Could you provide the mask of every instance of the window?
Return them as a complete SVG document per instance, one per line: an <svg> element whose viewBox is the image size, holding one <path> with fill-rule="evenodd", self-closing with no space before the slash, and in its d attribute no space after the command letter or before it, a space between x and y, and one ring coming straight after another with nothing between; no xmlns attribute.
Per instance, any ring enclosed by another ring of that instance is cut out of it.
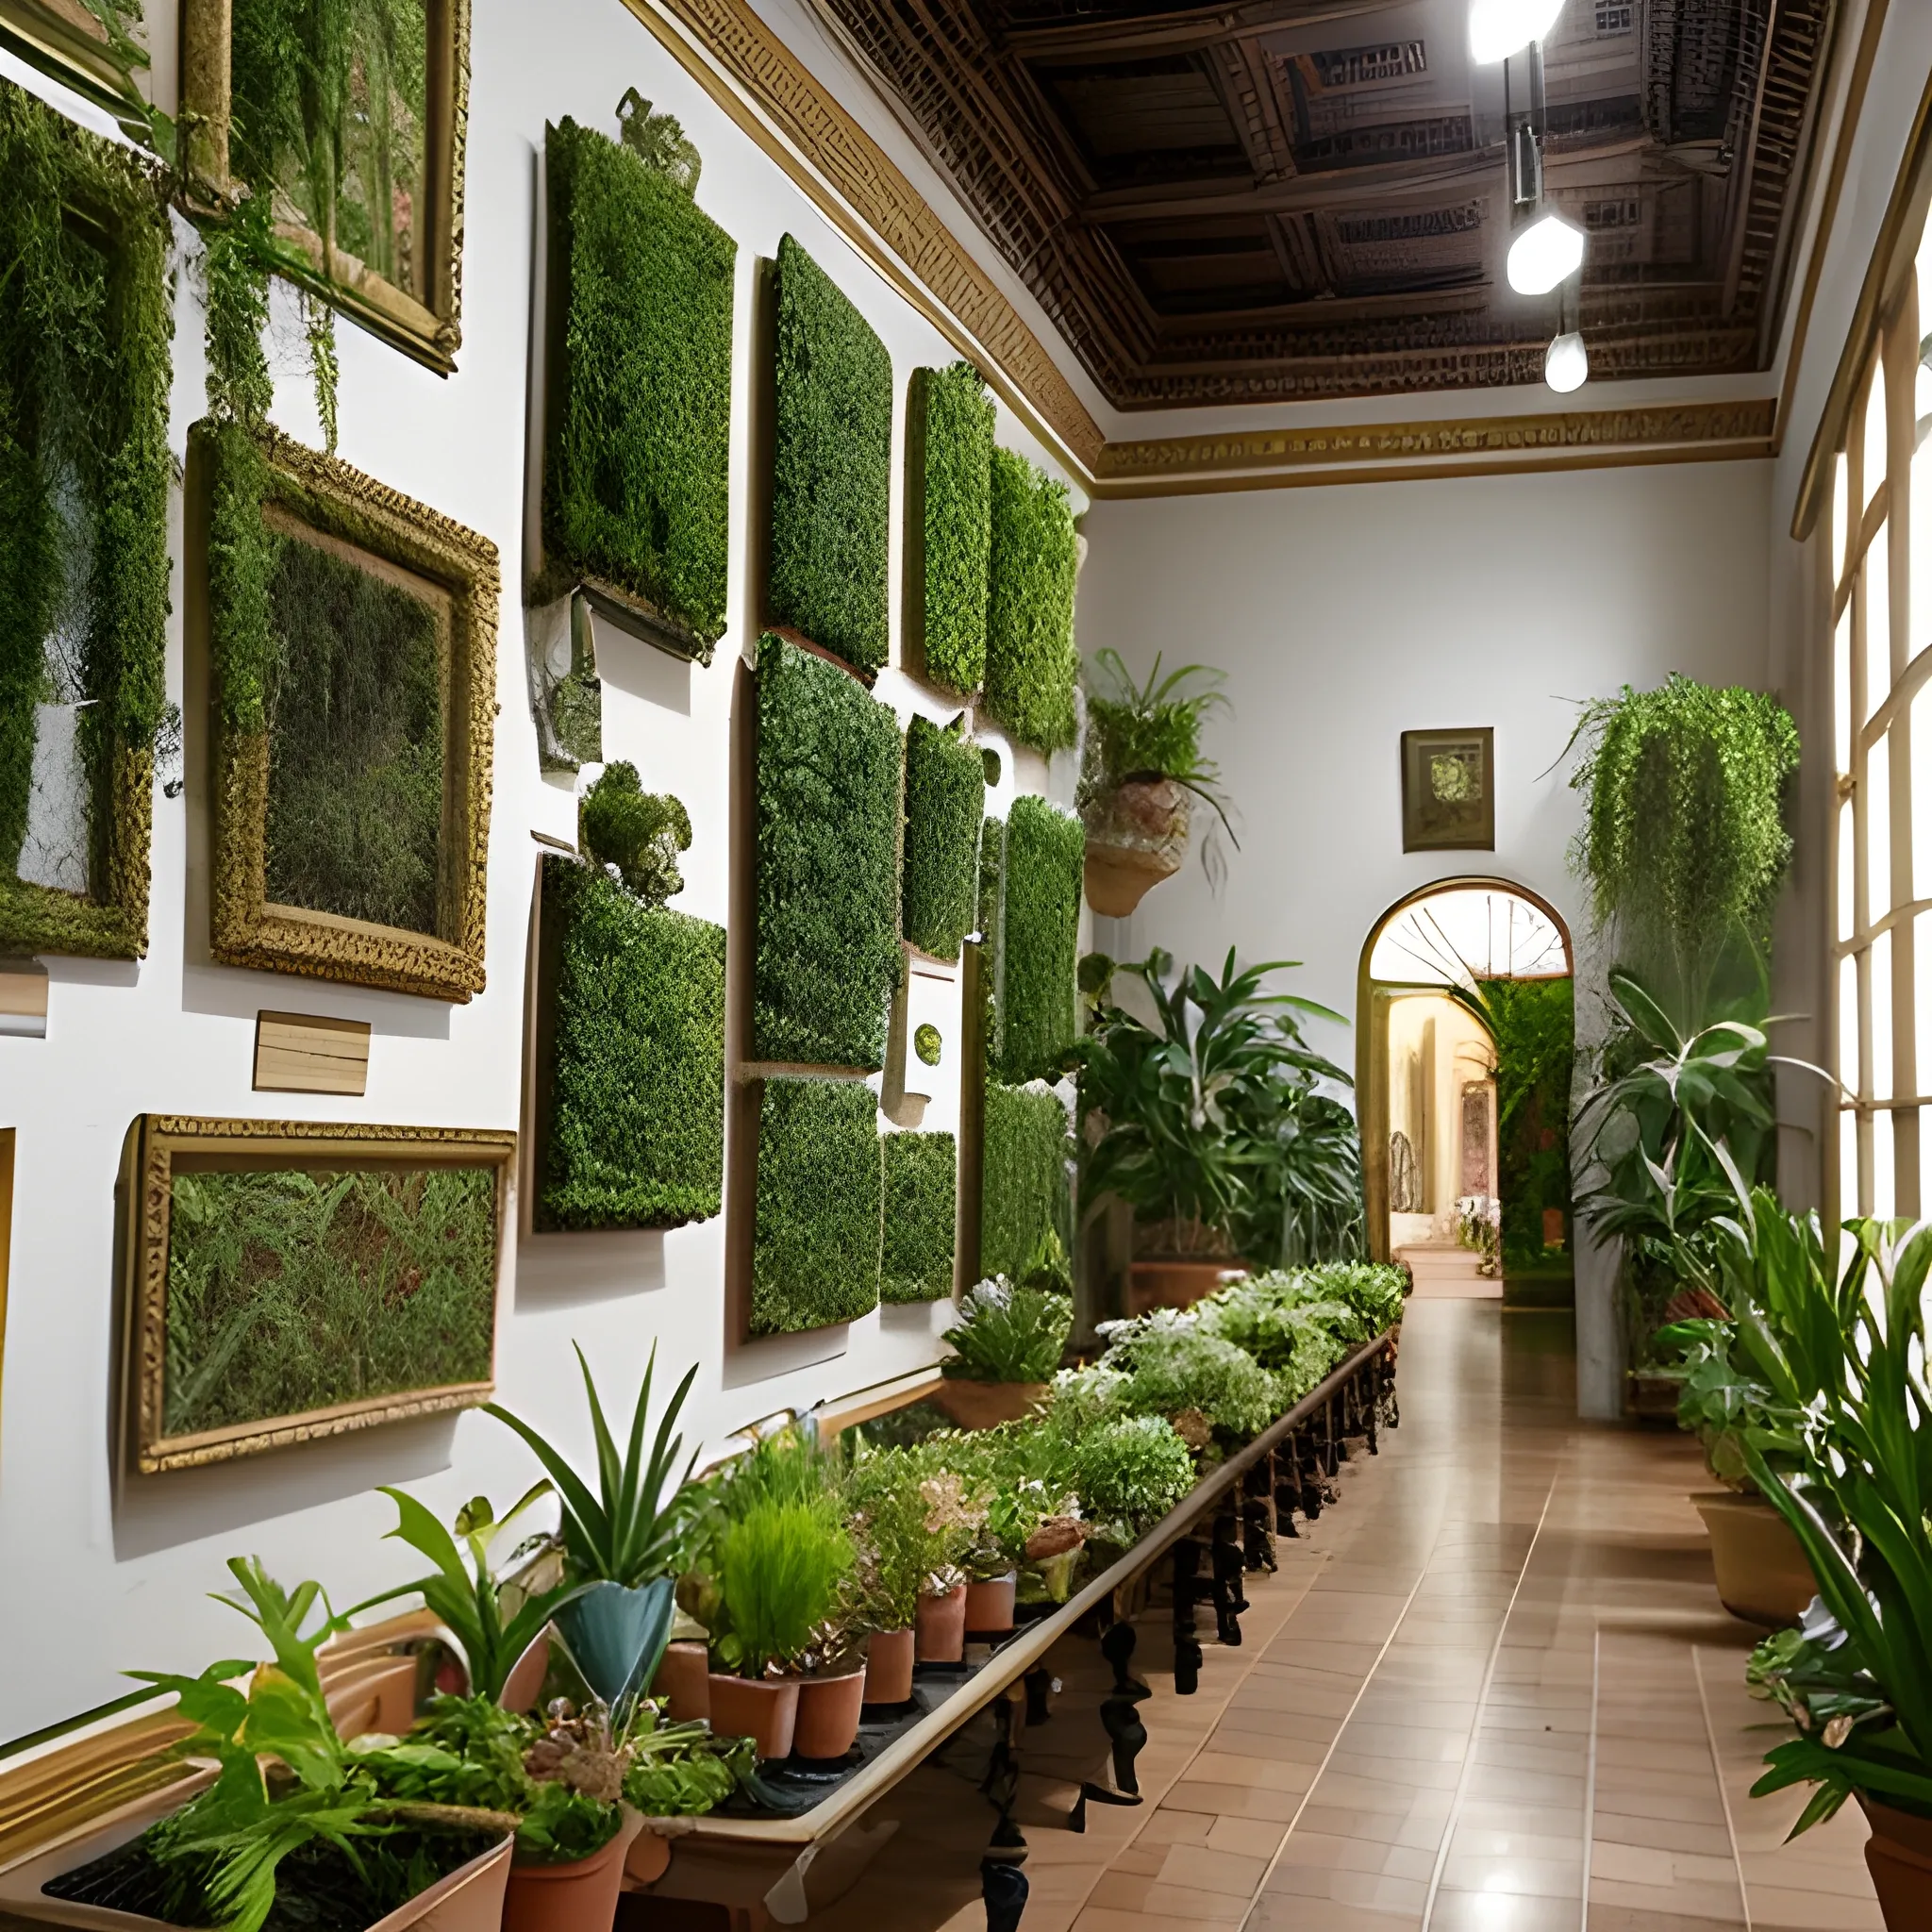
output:
<svg viewBox="0 0 1932 1932"><path fill-rule="evenodd" d="M1841 1214L1919 1215L1932 1196L1932 1133L1922 1132L1922 1115L1932 1107L1932 349L1922 358L1922 317L1932 317L1932 244L1922 239L1913 272L1897 276L1850 390L1844 422L1814 533L1821 581L1830 583L1829 627L1835 782L1832 896L1836 1071L1840 1081L1836 1191Z"/></svg>

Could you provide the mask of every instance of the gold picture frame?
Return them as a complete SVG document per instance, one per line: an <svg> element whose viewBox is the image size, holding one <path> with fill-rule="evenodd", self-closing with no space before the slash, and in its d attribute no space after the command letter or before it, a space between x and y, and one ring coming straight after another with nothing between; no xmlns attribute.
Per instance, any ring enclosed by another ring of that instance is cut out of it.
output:
<svg viewBox="0 0 1932 1932"><path fill-rule="evenodd" d="M517 1136L511 1131L142 1115L129 1131L125 1174L128 1186L124 1286L125 1316L125 1395L127 1461L142 1475L195 1467L395 1422L474 1407L489 1399L494 1386L496 1318ZM485 1375L429 1387L388 1390L292 1413L250 1418L195 1430L170 1429L167 1388L173 1218L177 1175L184 1173L238 1174L273 1172L412 1174L437 1170L492 1170L489 1361Z"/></svg>
<svg viewBox="0 0 1932 1932"><path fill-rule="evenodd" d="M1404 851L1459 850L1495 850L1494 728L1406 730L1401 737L1403 839Z"/></svg>
<svg viewBox="0 0 1932 1932"><path fill-rule="evenodd" d="M426 123L424 144L425 277L418 292L406 290L278 208L275 232L309 268L299 280L374 334L441 374L452 373L460 341L460 305L472 0L425 0L427 27ZM244 190L230 170L232 0L182 0L180 96L188 172L204 198L231 205Z"/></svg>
<svg viewBox="0 0 1932 1932"><path fill-rule="evenodd" d="M499 568L494 543L341 462L270 430L258 443L267 458L263 521L358 563L371 575L400 583L437 608L443 664L444 792L436 934L272 902L267 898L267 835L270 768L268 734L222 729L228 622L211 591L208 574L208 521L228 437L242 434L202 423L190 433L191 627L207 651L212 712L210 951L223 963L345 981L464 1004L484 987L488 841L492 774Z"/></svg>

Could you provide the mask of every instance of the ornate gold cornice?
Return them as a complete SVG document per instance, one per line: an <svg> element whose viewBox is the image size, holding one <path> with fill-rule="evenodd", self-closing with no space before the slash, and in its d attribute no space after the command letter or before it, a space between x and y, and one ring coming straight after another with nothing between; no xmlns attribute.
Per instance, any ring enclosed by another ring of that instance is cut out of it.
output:
<svg viewBox="0 0 1932 1932"><path fill-rule="evenodd" d="M1775 400L1765 398L1740 402L1280 430L1114 442L1104 446L1092 489L1100 498L1385 479L1394 476L1480 474L1634 463L1764 457L1771 453Z"/></svg>

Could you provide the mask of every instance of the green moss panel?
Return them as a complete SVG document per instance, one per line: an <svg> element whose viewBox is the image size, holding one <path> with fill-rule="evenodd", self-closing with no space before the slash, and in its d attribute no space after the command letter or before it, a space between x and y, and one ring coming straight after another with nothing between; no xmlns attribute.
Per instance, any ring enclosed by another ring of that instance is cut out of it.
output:
<svg viewBox="0 0 1932 1932"><path fill-rule="evenodd" d="M756 891L758 920L751 1055L755 1059L873 1070L883 1062L890 1004L901 972L899 867L901 740L895 715L839 667L768 634L759 646Z"/></svg>
<svg viewBox="0 0 1932 1932"><path fill-rule="evenodd" d="M552 370L543 503L546 583L553 593L580 577L598 578L650 606L708 652L724 627L727 594L728 458L735 242L697 208L688 190L629 149L567 118L547 132L551 248L561 260L562 308Z"/></svg>
<svg viewBox="0 0 1932 1932"><path fill-rule="evenodd" d="M903 1131L885 1135L882 1141L884 1169L884 1233L882 1299L891 1304L942 1300L951 1294L954 1281L958 1148L951 1133Z"/></svg>
<svg viewBox="0 0 1932 1932"><path fill-rule="evenodd" d="M865 672L883 668L889 653L889 544L892 373L889 352L851 302L789 234L781 242L776 263L774 458L768 616Z"/></svg>
<svg viewBox="0 0 1932 1932"><path fill-rule="evenodd" d="M908 730L906 748L906 819L902 895L904 938L922 951L949 961L958 960L965 934L974 929L979 848L985 792L984 770L980 750L957 733L915 715Z"/></svg>
<svg viewBox="0 0 1932 1932"><path fill-rule="evenodd" d="M986 674L991 475L995 408L976 371L963 360L944 369L916 370L910 406L920 438L923 562L921 584L924 673L931 681L966 695L978 691Z"/></svg>
<svg viewBox="0 0 1932 1932"><path fill-rule="evenodd" d="M1014 453L995 448L991 457L990 585L985 707L1019 742L1048 753L1074 744L1075 735L1074 690L1079 664L1074 640L1074 608L1077 564L1076 539L1066 488Z"/></svg>
<svg viewBox="0 0 1932 1932"><path fill-rule="evenodd" d="M1007 824L1000 941L999 991L1000 1050L994 1067L1009 1082L1058 1077L1077 1033L1078 923L1084 874L1085 839L1080 820L1039 797L1027 794L1015 800Z"/></svg>
<svg viewBox="0 0 1932 1932"><path fill-rule="evenodd" d="M546 1229L674 1226L715 1216L722 1206L724 1092L725 931L720 926L669 908L647 907L608 875L558 857L545 857L542 892L543 946L555 974L554 1037L545 1141L541 1150L537 1224Z"/></svg>
<svg viewBox="0 0 1932 1932"><path fill-rule="evenodd" d="M997 1070L1003 1063L1004 1046L1001 1026L1003 1008L998 991L1003 954L1003 922L1006 837L1006 821L989 814L982 824L979 861L977 927L980 937L980 979L983 1065L989 1070Z"/></svg>
<svg viewBox="0 0 1932 1932"><path fill-rule="evenodd" d="M1046 1230L1064 1227L1068 1196L1067 1158L1070 1151L1067 1111L1057 1095L1042 1086L1014 1087L989 1081L984 1093L981 1211L981 1276L1004 1275L1016 1280Z"/></svg>
<svg viewBox="0 0 1932 1932"><path fill-rule="evenodd" d="M868 1085L856 1081L774 1078L764 1081L759 1104L751 1331L758 1336L804 1331L855 1319L877 1306L880 1291L882 1223L882 1159L875 1097Z"/></svg>

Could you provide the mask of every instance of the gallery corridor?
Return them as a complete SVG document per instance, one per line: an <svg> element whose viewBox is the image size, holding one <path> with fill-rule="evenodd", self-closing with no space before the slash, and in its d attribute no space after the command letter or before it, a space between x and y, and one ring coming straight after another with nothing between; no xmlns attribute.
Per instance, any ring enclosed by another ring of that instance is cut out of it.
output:
<svg viewBox="0 0 1932 1932"><path fill-rule="evenodd" d="M1178 1932L1182 1926L1291 1932L1874 1932L1882 1924L1860 1853L1866 1829L1855 1807L1790 1846L1781 1843L1803 1797L1749 1798L1759 1757L1777 1734L1741 1683L1751 1636L1715 1599L1704 1530L1687 1497L1708 1482L1690 1438L1577 1423L1569 1317L1504 1311L1494 1302L1412 1301L1401 1338L1401 1427L1342 1469L1343 1498L1301 1540L1281 1542L1278 1574L1250 1580L1241 1649L1212 1643L1197 1696L1174 1696L1162 1610L1145 1616L1136 1663L1149 1678L1140 1808L1090 1807L1084 1836L1064 1829L1078 1761L1057 1762L1058 1722L1026 1733L1021 1821L1029 1840L1027 1932ZM960 1781L985 1762L963 1740L949 1768L935 1761L877 1809L903 1827L858 1886L812 1923L874 1932L986 1923L966 1848L985 1840L985 1812ZM1091 1642L1067 1650L1068 1699L1091 1671ZM941 1871L959 1874L953 1894L934 1882Z"/></svg>

